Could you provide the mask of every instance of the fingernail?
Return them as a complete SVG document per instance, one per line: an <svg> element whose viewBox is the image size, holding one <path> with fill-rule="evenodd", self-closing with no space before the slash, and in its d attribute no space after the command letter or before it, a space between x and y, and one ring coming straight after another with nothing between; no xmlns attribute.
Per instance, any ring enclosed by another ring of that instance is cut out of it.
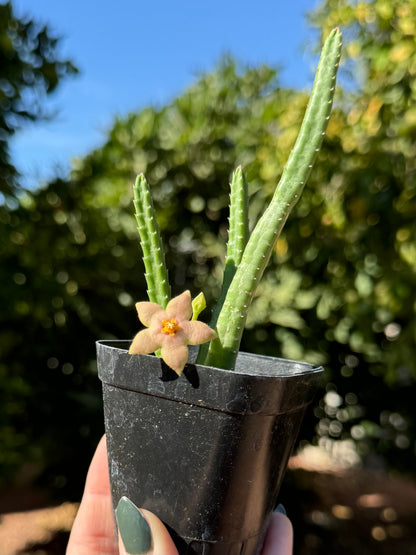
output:
<svg viewBox="0 0 416 555"><path fill-rule="evenodd" d="M123 496L120 500L115 511L120 535L126 551L129 555L141 555L147 553L151 547L151 534L149 526L147 522L139 510L127 497Z"/></svg>
<svg viewBox="0 0 416 555"><path fill-rule="evenodd" d="M287 513L283 504L279 504L274 511L276 513L280 513L286 515L287 515Z"/></svg>

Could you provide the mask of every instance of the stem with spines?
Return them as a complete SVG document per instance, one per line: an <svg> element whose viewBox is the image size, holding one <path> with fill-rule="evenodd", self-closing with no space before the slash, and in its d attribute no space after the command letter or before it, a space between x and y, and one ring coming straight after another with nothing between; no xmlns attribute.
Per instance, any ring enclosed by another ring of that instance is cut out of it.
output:
<svg viewBox="0 0 416 555"><path fill-rule="evenodd" d="M149 301L154 302L165 308L171 297L171 294L160 231L156 218L153 204L147 181L143 174L137 176L133 187L135 212L145 268L145 277L147 284L147 290Z"/></svg>
<svg viewBox="0 0 416 555"><path fill-rule="evenodd" d="M203 364L231 370L234 366L250 303L267 264L277 239L291 210L298 200L311 171L313 163L320 148L327 126L332 106L337 70L339 66L341 43L341 32L335 28L325 41L317 71L310 99L298 137L269 206L261 217L251 235L227 293L223 307L218 317L216 329L219 337L211 342Z"/></svg>
<svg viewBox="0 0 416 555"><path fill-rule="evenodd" d="M226 297L228 289L233 279L241 259L249 237L248 216L248 185L240 165L234 172L230 184L230 203L229 226L225 266L222 287L217 301L213 309L209 326L214 329L219 315ZM200 346L197 363L203 362L208 352L209 344L207 343Z"/></svg>

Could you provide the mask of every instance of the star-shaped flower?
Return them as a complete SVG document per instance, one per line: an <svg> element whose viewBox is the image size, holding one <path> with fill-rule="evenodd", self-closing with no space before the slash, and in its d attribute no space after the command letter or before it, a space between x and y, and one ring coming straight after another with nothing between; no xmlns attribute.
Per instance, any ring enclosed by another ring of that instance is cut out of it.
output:
<svg viewBox="0 0 416 555"><path fill-rule="evenodd" d="M203 322L197 321L189 321L192 315L192 306L191 295L188 290L173 299L167 304L165 311L159 304L151 302L136 302L136 307L140 321L147 327L135 336L129 350L129 354L148 354L161 349L161 358L180 376L188 359L188 350L187 345L196 345L204 343L217 337L216 332Z"/></svg>

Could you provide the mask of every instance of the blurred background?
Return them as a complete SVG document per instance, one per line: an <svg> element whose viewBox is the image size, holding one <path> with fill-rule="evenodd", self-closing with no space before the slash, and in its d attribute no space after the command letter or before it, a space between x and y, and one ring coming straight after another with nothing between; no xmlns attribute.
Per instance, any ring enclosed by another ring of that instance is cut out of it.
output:
<svg viewBox="0 0 416 555"><path fill-rule="evenodd" d="M130 338L139 328L133 303L146 298L142 264L132 207L132 184L137 173L143 171L151 186L166 249L174 295L188 288L195 294L203 290L210 307L219 290L227 230L228 182L233 168L242 163L250 185L250 219L253 226L273 192L296 137L305 109L322 40L335 25L343 31L344 48L333 115L312 176L278 241L252 307L241 349L325 365L325 383L306 419L280 496L296 528L295 554L416 554L415 414L416 384L416 207L415 0L324 0L283 7L269 0L195 8L190 2L161 2L145 7L134 1L69 4L21 1L0 3L0 509L0 553L61 553L82 491L88 462L103 431L101 391L95 368L95 340L102 338ZM29 530L27 517L35 529L22 546L22 528ZM17 530L16 543L1 549Z"/></svg>

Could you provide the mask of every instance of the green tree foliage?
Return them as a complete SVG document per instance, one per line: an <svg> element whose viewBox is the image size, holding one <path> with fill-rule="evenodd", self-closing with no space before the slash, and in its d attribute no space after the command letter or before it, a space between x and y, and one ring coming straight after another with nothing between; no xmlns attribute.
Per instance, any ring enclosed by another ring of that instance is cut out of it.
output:
<svg viewBox="0 0 416 555"><path fill-rule="evenodd" d="M219 291L228 213L228 179L238 163L246 168L251 200L250 222L252 226L272 193L296 137L309 95L279 87L278 74L268 67L239 68L235 62L226 58L214 72L200 76L195 85L162 109L149 108L115 121L104 145L76 162L70 180L53 182L43 190L22 197L18 208L2 213L0 230L1 278L0 344L4 352L1 364L0 462L12 470L24 457L49 463L48 473L58 485L79 486L74 469L81 453L87 462L92 444L102 431L98 380L94 374L94 339L132 337L139 327L133 302L147 298L132 205L132 183L137 172L145 172L151 187L166 250L173 296L189 287L195 294L204 290L210 308ZM327 367L330 384L321 394L315 440L330 448L335 440L353 438L364 457L377 453L392 465L412 471L415 430L413 403L416 388L415 341L415 268L414 89L414 61L410 47L415 22L410 2L389 2L391 13L380 0L360 3L324 1L313 16L313 24L326 30L338 23L343 29L348 57L344 72L344 89L335 102L336 108L312 178L277 244L276 249L253 304L242 349L323 363ZM303 433L311 440L317 420L311 418Z"/></svg>
<svg viewBox="0 0 416 555"><path fill-rule="evenodd" d="M345 427L359 443L363 453L374 450L405 467L416 447L414 407L416 368L414 357L416 338L416 301L415 288L416 266L416 113L415 2L411 0L356 2L325 0L311 17L311 23L325 32L336 20L343 25L346 46L345 53L348 58L344 92L338 117L333 120L329 134L327 163L321 178L324 185L322 192L326 207L321 219L325 229L324 242L330 237L334 250L330 251L323 276L329 285L325 335L329 349L337 348L340 365L331 364L332 376L341 397L335 403L343 401L340 407L321 406L327 412L319 425L322 436L343 436ZM348 397L358 403L351 406Z"/></svg>
<svg viewBox="0 0 416 555"><path fill-rule="evenodd" d="M80 492L72 486L83 483L81 476L91 452L92 445L103 431L99 381L90 369L94 366L94 340L104 337L132 337L139 327L133 302L147 298L132 204L132 185L137 171L145 170L152 187L160 224L168 249L167 261L175 294L188 287L194 291L205 290L211 302L219 287L216 275L225 247L218 235L225 237L228 199L228 180L239 153L243 153L240 161L256 168L256 146L268 133L264 126L271 126L276 110L283 112L291 92L278 90L273 71L265 67L238 72L233 61L225 61L216 73L203 76L194 86L170 105L158 110L150 108L115 122L105 145L77 163L70 181L55 181L42 190L21 196L18 209L1 212L0 241L2 264L0 269L3 286L1 293L0 343L2 347L0 406L4 407L0 415L0 455L3 466L11 470L25 458L48 462L48 475L56 478L56 483L65 485L65 474L69 475L68 489L76 497ZM258 196L263 194L258 180Z"/></svg>
<svg viewBox="0 0 416 555"><path fill-rule="evenodd" d="M54 91L60 82L65 76L75 73L76 69L71 62L60 58L57 51L59 44L58 38L52 36L48 28L28 18L20 19L16 17L11 1L0 5L0 193L7 194L14 194L18 188L18 174L10 159L9 150L9 141L16 131L27 121L35 121L45 116L42 106L42 101L46 95Z"/></svg>

